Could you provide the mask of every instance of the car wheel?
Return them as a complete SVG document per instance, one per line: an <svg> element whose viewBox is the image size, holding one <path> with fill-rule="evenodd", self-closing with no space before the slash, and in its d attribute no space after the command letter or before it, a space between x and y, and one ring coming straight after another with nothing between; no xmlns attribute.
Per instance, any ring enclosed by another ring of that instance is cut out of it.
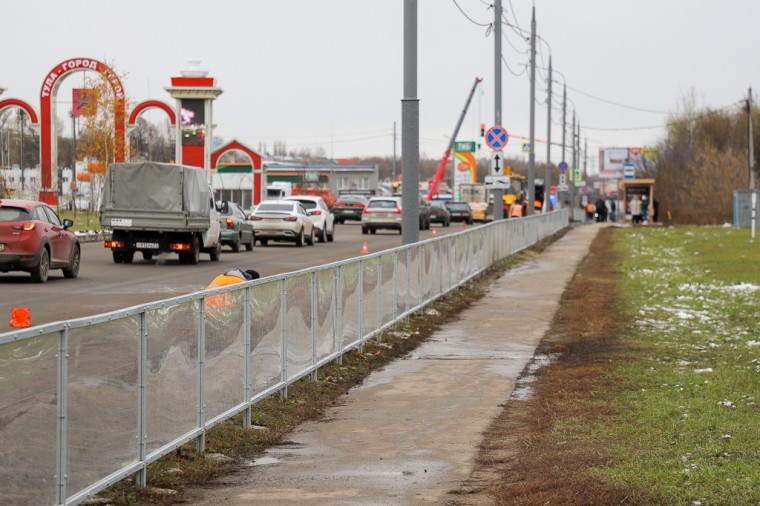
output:
<svg viewBox="0 0 760 506"><path fill-rule="evenodd" d="M306 244L310 246L314 245L315 241L314 230L312 227L312 230L309 236L306 237Z"/></svg>
<svg viewBox="0 0 760 506"><path fill-rule="evenodd" d="M326 230L325 231L326 226L326 222L325 224L325 228L322 229L320 233L319 232L318 241L321 243L323 243L327 241L327 237Z"/></svg>
<svg viewBox="0 0 760 506"><path fill-rule="evenodd" d="M40 255L40 260L36 267L30 272L33 282L39 283L43 283L47 281L49 273L49 254L46 248L43 247L42 251Z"/></svg>
<svg viewBox="0 0 760 506"><path fill-rule="evenodd" d="M149 251L142 251L142 256L144 260L148 261L152 260L153 256L153 252Z"/></svg>
<svg viewBox="0 0 760 506"><path fill-rule="evenodd" d="M267 246L268 242L268 239L259 239L260 244L263 246Z"/></svg>
<svg viewBox="0 0 760 506"><path fill-rule="evenodd" d="M330 242L334 241L335 229L334 223L333 226L330 232L330 233L327 234L327 240Z"/></svg>
<svg viewBox="0 0 760 506"><path fill-rule="evenodd" d="M123 263L123 257L121 252L113 251L112 250L112 255L114 263Z"/></svg>
<svg viewBox="0 0 760 506"><path fill-rule="evenodd" d="M304 243L305 236L303 228L299 231L299 232L296 238L295 245L298 247L302 247Z"/></svg>
<svg viewBox="0 0 760 506"><path fill-rule="evenodd" d="M75 245L72 254L68 268L64 268L62 269L64 277L71 279L76 278L78 275L80 265L81 253L79 245Z"/></svg>
<svg viewBox="0 0 760 506"><path fill-rule="evenodd" d="M187 259L189 264L194 265L198 264L200 256L200 242L197 236L194 236L191 241L190 251L188 253Z"/></svg>
<svg viewBox="0 0 760 506"><path fill-rule="evenodd" d="M128 251L122 253L122 259L123 263L130 264L133 262L134 256L134 251Z"/></svg>
<svg viewBox="0 0 760 506"><path fill-rule="evenodd" d="M246 251L252 251L254 247L255 240L253 236L251 236L251 241L245 244Z"/></svg>
<svg viewBox="0 0 760 506"><path fill-rule="evenodd" d="M240 251L240 239L237 235L230 245L232 252L237 253Z"/></svg>
<svg viewBox="0 0 760 506"><path fill-rule="evenodd" d="M368 228L366 226L362 226L362 233L363 235L367 235L368 233Z"/></svg>
<svg viewBox="0 0 760 506"><path fill-rule="evenodd" d="M370 228L370 233L373 235L375 235L377 230L375 229L377 228Z"/></svg>
<svg viewBox="0 0 760 506"><path fill-rule="evenodd" d="M219 261L221 257L222 249L221 241L219 241L216 246L215 249L210 252L210 260L213 261Z"/></svg>

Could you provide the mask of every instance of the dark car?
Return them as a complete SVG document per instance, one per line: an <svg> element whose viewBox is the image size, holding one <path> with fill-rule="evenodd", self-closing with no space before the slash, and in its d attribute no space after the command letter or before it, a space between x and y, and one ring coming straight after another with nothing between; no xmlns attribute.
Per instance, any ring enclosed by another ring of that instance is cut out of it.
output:
<svg viewBox="0 0 760 506"><path fill-rule="evenodd" d="M431 221L431 212L430 203L420 196L419 205L419 230L425 230L430 229Z"/></svg>
<svg viewBox="0 0 760 506"><path fill-rule="evenodd" d="M241 244L249 251L253 250L254 240L253 223L248 220L243 210L234 202L223 201L218 204L220 209L219 220L220 224L221 242L223 246L229 246L233 252L239 252Z"/></svg>
<svg viewBox="0 0 760 506"><path fill-rule="evenodd" d="M447 201L446 205L451 215L451 222L464 222L468 224L473 224L473 215L468 202L460 201Z"/></svg>
<svg viewBox="0 0 760 506"><path fill-rule="evenodd" d="M430 222L433 223L441 223L445 228L449 226L451 221L451 217L450 213L445 204L445 201L438 200L434 200L430 202L430 209L431 213Z"/></svg>
<svg viewBox="0 0 760 506"><path fill-rule="evenodd" d="M48 278L50 269L62 269L65 278L76 278L79 272L81 256L80 244L75 234L70 229L74 222L69 219L61 221L53 209L44 203L35 201L0 199L0 272L19 271L29 272L34 282L45 283Z"/></svg>
<svg viewBox="0 0 760 506"><path fill-rule="evenodd" d="M366 206L369 199L365 195L350 194L348 195L341 195L334 204L332 211L336 222L341 224L348 220L361 221L362 213Z"/></svg>

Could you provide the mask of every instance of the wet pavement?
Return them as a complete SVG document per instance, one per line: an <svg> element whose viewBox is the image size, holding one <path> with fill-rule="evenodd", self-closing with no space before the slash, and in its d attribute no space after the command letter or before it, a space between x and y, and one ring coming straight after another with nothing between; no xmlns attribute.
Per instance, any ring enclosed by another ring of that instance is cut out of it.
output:
<svg viewBox="0 0 760 506"><path fill-rule="evenodd" d="M322 421L305 423L291 434L287 443L268 450L234 486L193 491L192 504L259 505L410 505L443 504L449 491L457 489L472 471L483 433L512 393L518 376L532 358L536 346L549 327L565 287L586 254L600 226L577 226L539 255L495 278L485 296L461 314L460 319L437 332L411 355L371 374L364 384L350 391L343 399L344 403L330 410Z"/></svg>

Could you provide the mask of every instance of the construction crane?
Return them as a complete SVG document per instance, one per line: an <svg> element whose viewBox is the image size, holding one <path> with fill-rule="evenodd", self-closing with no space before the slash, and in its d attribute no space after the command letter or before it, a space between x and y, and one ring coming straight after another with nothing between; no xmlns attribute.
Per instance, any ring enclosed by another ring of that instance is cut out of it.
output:
<svg viewBox="0 0 760 506"><path fill-rule="evenodd" d="M436 194L439 186L445 175L449 159L453 150L456 138L478 84L484 79L475 77L475 81L467 99L466 103L457 123L453 134L450 139L450 142L439 165L434 178L430 181L428 193L426 197L426 201L431 201Z"/></svg>

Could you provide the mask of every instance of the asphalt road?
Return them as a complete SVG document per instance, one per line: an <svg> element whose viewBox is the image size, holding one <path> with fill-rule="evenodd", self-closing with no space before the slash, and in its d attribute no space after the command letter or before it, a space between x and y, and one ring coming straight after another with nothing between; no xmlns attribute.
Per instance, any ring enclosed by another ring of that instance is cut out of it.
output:
<svg viewBox="0 0 760 506"><path fill-rule="evenodd" d="M138 253L133 264L114 264L110 250L100 242L82 243L82 262L78 278L73 280L65 279L60 270L52 271L48 282L43 284L32 283L28 273L0 273L0 334L14 329L9 325L12 307L30 308L32 326L99 314L202 290L218 274L231 268L255 269L264 277L324 264L361 255L363 242L367 241L368 250L372 253L401 245L401 235L394 231L379 231L374 235L362 235L358 221L336 225L335 242L317 243L313 246L296 247L290 243L270 243L264 248L257 243L252 252L242 250L235 254L225 247L220 261L211 262L208 254L202 254L198 265L181 265L176 254L144 261ZM456 223L447 228L433 224L438 236L461 231L463 225ZM420 239L431 238L432 230L420 231Z"/></svg>

